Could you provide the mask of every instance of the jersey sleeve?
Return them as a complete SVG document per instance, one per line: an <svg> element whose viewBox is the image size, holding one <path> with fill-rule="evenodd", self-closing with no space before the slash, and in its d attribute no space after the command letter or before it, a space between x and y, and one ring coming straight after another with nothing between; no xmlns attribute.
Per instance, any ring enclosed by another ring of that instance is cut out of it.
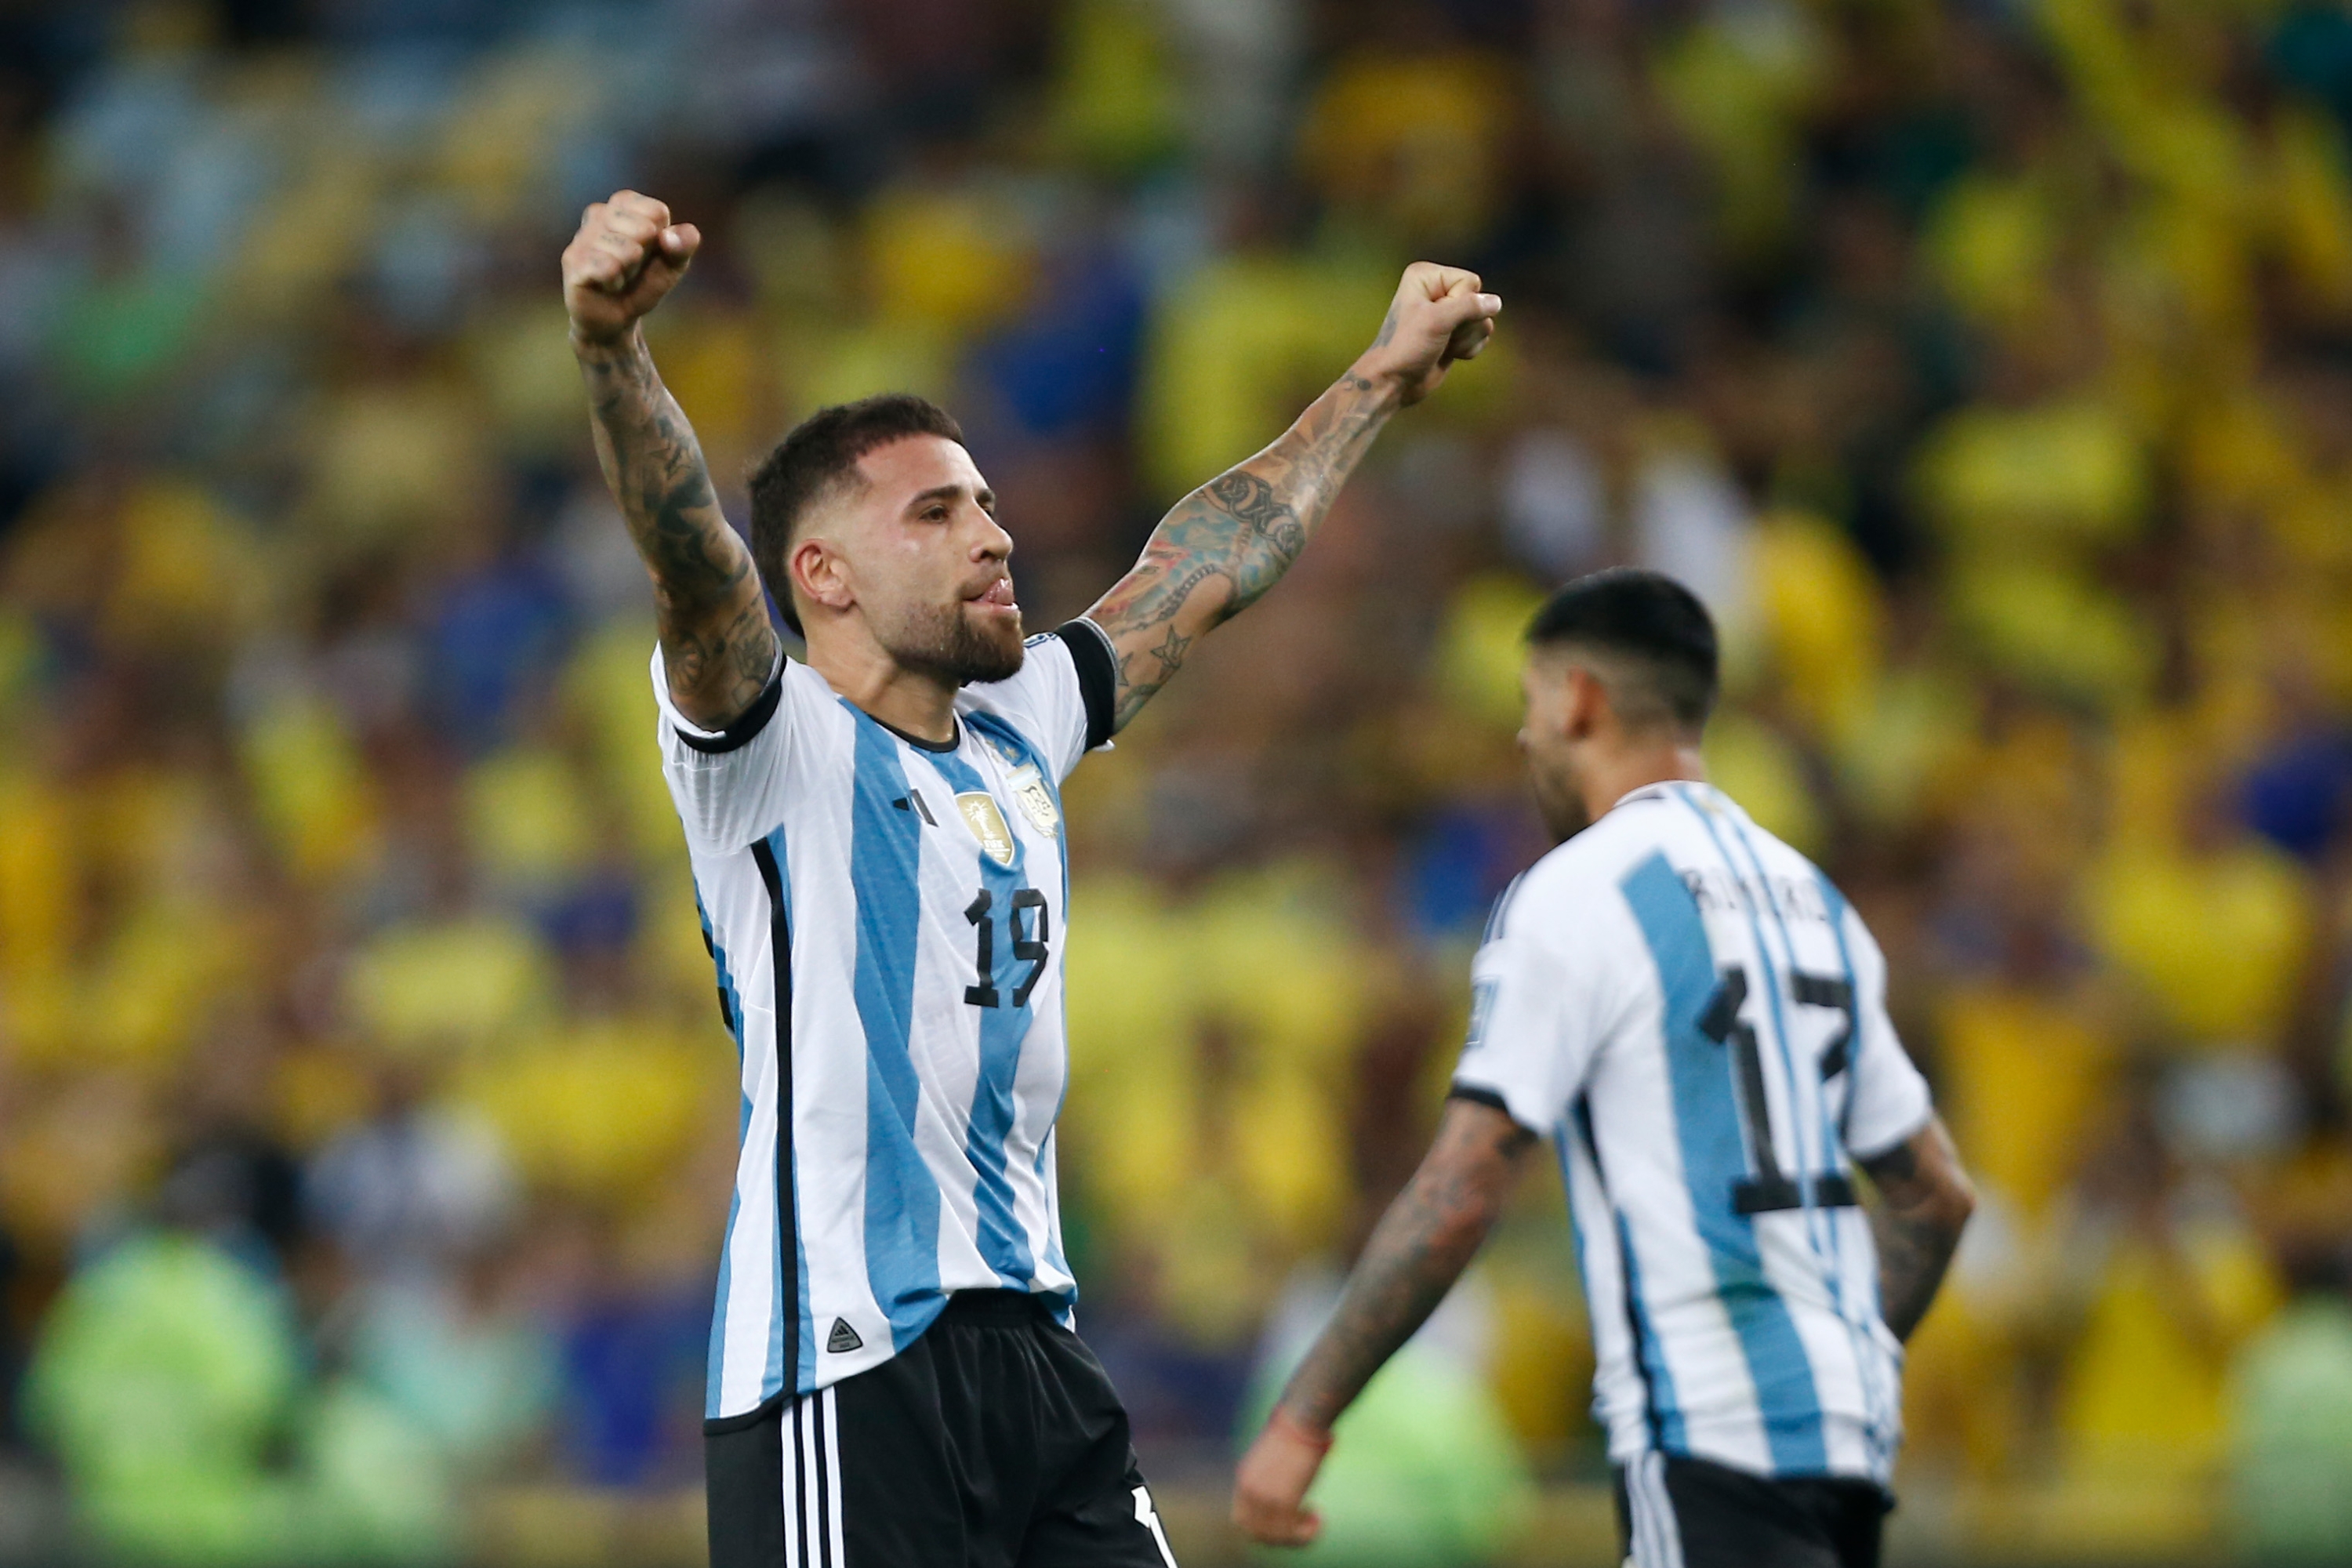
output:
<svg viewBox="0 0 2352 1568"><path fill-rule="evenodd" d="M1108 637L1089 621L1080 619L1030 639L1021 670L1008 679L965 689L972 707L997 715L1034 742L1055 770L1057 782L1068 774L1086 752L1108 742L1111 737L1115 699L1114 663Z"/></svg>
<svg viewBox="0 0 2352 1568"><path fill-rule="evenodd" d="M1548 1137L1558 1130L1583 1084L1601 1032L1596 986L1571 952L1537 931L1514 904L1517 889L1507 892L1472 966L1473 1006L1467 1039L1453 1079L1452 1095L1496 1106L1528 1131Z"/></svg>
<svg viewBox="0 0 2352 1568"><path fill-rule="evenodd" d="M1857 1036L1845 1131L1847 1148L1857 1161L1868 1162L1904 1143L1927 1123L1934 1110L1929 1088L1900 1044L1886 1006L1886 965L1882 952L1858 916L1849 909L1842 911L1854 973Z"/></svg>
<svg viewBox="0 0 2352 1568"><path fill-rule="evenodd" d="M696 726L678 710L670 697L663 652L656 644L651 661L651 679L659 710L659 735L665 775L691 846L708 848L735 848L757 837L778 816L780 791L793 724L791 666L779 652L775 671L751 706L725 730L710 731Z"/></svg>

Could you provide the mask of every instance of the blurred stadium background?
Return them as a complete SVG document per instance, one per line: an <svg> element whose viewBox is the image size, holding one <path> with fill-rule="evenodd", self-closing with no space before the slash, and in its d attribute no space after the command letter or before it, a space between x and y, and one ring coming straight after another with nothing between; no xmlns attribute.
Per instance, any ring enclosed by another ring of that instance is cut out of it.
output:
<svg viewBox="0 0 2352 1568"><path fill-rule="evenodd" d="M729 1059L651 738L646 591L592 462L554 266L582 205L625 184L662 195L709 243L652 337L725 486L801 413L884 386L926 391L961 411L1010 522L1033 626L1082 609L1179 492L1268 438L1360 347L1403 260L1468 262L1508 300L1496 351L1393 430L1295 577L1071 787L1076 864L1065 1194L1087 1331L1124 1387L1181 1555L1196 1567L1240 1560L1221 1522L1232 1436L1423 1141L1458 1037L1467 953L1490 896L1541 848L1514 762L1516 635L1542 586L1600 563L1639 560L1691 581L1730 627L1736 673L1710 755L1720 783L1843 882L1890 950L1899 1013L1988 1200L1911 1363L1902 1563L2352 1562L2352 1139L2346 1123L2352 833L2352 14L2321 0L710 0L599 5L446 0L6 1L0 18L0 1560L698 1563L701 1356L735 1129ZM1465 1290L1360 1412L1330 1476L1333 1564L1608 1562L1605 1466L1583 1411L1590 1353L1554 1177L1535 1182Z"/></svg>

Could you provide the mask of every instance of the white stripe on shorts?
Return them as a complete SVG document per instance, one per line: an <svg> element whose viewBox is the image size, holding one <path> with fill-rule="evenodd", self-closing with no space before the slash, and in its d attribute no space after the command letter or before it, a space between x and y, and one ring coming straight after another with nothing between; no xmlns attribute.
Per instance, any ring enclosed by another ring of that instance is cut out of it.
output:
<svg viewBox="0 0 2352 1568"><path fill-rule="evenodd" d="M831 1552L831 1568L845 1568L843 1510L841 1493L843 1485L838 1437L837 1385L830 1385L823 1390L825 1472L829 1484L830 1506L827 1525L827 1539Z"/></svg>
<svg viewBox="0 0 2352 1568"><path fill-rule="evenodd" d="M830 1387L796 1399L788 1406L782 1420L783 1461L782 1491L785 1568L843 1568L845 1558L841 1502L836 1390Z"/></svg>
<svg viewBox="0 0 2352 1568"><path fill-rule="evenodd" d="M1623 1475L1628 1525L1629 1549L1625 1568L1654 1568L1656 1559L1654 1527L1650 1516L1646 1495L1639 1482L1641 1456L1625 1465Z"/></svg>
<svg viewBox="0 0 2352 1568"><path fill-rule="evenodd" d="M1637 1528L1634 1540L1635 1568L1683 1568L1684 1559L1677 1521L1665 1481L1666 1456L1652 1451L1640 1454L1627 1470L1629 1514L1647 1529Z"/></svg>

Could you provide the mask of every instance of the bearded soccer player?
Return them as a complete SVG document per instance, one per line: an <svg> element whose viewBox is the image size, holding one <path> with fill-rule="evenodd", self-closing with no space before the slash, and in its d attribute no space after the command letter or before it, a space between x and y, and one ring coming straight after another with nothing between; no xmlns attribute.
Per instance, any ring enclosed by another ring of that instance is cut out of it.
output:
<svg viewBox="0 0 2352 1568"><path fill-rule="evenodd" d="M682 820L724 1012L741 1055L741 1151L721 1261L705 1413L714 1568L1173 1566L1115 1392L1070 1325L1076 1291L1059 1238L1053 1129L1066 1077L1061 960L1068 888L1058 784L1086 752L1106 743L1176 673L1193 641L1262 596L1293 563L1381 428L1486 343L1501 302L1467 272L1421 263L1407 270L1373 345L1269 447L1183 499L1157 527L1139 563L1080 619L1025 642L994 498L948 414L919 397L890 395L820 411L791 432L751 474L749 550L723 520L693 433L657 376L637 325L685 273L700 238L657 201L627 191L589 208L562 260L566 299L603 468L654 582L659 641L651 664L667 777ZM806 663L786 661L764 604L766 591L805 637Z"/></svg>
<svg viewBox="0 0 2352 1568"><path fill-rule="evenodd" d="M1863 922L1828 879L1706 781L1698 742L1717 692L1717 639L1705 607L1681 585L1655 574L1619 570L1572 582L1546 603L1530 627L1521 744L1555 847L1504 892L1474 963L1473 1023L1433 1149L1367 1244L1333 1316L1293 1376L1236 1476L1234 1520L1266 1544L1305 1544L1319 1522L1303 1502L1341 1412L1442 1299L1476 1251L1536 1142L1551 1141L1564 1168L1596 1352L1595 1410L1608 1432L1625 1561L1636 1568L1875 1568L1900 1428L1900 1348L1927 1312L1974 1202L1969 1181L1886 1014L1886 964Z"/></svg>

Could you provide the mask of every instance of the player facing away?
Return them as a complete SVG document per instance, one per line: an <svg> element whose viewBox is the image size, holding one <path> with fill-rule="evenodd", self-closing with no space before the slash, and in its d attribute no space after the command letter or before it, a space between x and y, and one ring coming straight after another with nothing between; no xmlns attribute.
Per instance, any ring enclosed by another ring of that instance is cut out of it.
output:
<svg viewBox="0 0 2352 1568"><path fill-rule="evenodd" d="M1595 1413L1607 1430L1625 1559L1636 1568L1868 1568L1875 1563L1900 1427L1901 1346L1926 1313L1974 1202L1970 1184L1885 1012L1885 963L1864 925L1825 877L1706 782L1697 745L1717 687L1717 637L1704 606L1682 586L1656 574L1615 570L1572 582L1548 600L1530 626L1521 742L1542 816L1560 842L1501 896L1475 963L1471 1030L1433 1149L1373 1233L1341 1299L1238 1469L1234 1517L1261 1542L1302 1545L1318 1528L1302 1500L1331 1441L1331 1424L1442 1299L1475 1255L1538 1140L1549 1140L1562 1163L1596 1348ZM1851 1167L1860 1165L1874 1193L1866 1211Z"/></svg>
<svg viewBox="0 0 2352 1568"><path fill-rule="evenodd" d="M1059 1232L1053 1129L1066 1076L1061 984L1068 885L1058 785L1175 674L1192 641L1260 597L1293 563L1381 426L1485 346L1500 304L1470 273L1422 263L1407 270L1373 346L1272 446L1181 500L1155 530L1139 563L1081 619L1025 642L993 497L948 414L902 395L822 410L791 432L751 474L749 551L723 520L692 430L657 376L637 325L687 270L700 237L655 200L626 191L589 208L562 260L566 299L602 467L654 582L659 636L652 664L665 771L682 821L724 1014L741 1057L740 1156L724 1244L708 1374L707 1450L713 1568L1173 1567L1113 1388L1071 1326L1076 1291ZM806 663L786 661L763 604L767 590L806 637Z"/></svg>

